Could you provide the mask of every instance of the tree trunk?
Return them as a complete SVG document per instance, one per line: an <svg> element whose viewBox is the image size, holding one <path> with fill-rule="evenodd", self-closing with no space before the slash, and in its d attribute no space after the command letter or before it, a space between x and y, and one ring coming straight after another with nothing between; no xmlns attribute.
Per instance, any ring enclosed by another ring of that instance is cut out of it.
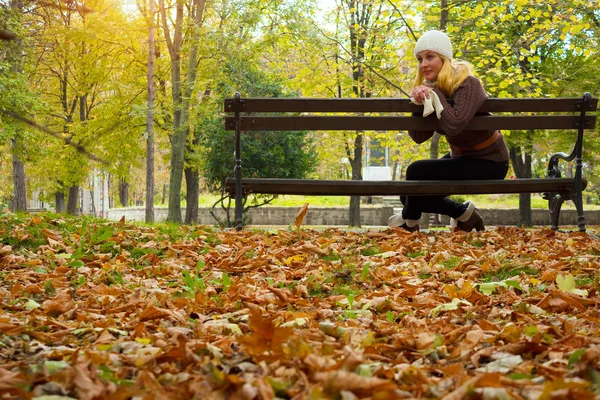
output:
<svg viewBox="0 0 600 400"><path fill-rule="evenodd" d="M129 183L125 181L122 177L119 181L119 196L120 202L123 207L128 207L129 205Z"/></svg>
<svg viewBox="0 0 600 400"><path fill-rule="evenodd" d="M164 205L166 200L167 193L167 189L168 185L164 184L163 185L162 192L162 196L161 205Z"/></svg>
<svg viewBox="0 0 600 400"><path fill-rule="evenodd" d="M56 211L58 214L62 214L66 211L65 204L65 193L61 191L62 192L57 192L55 193Z"/></svg>
<svg viewBox="0 0 600 400"><path fill-rule="evenodd" d="M169 191L169 200L167 221L181 223L181 188L183 175L184 159L184 155L187 130L182 127L181 122L182 99L181 92L181 56L182 34L183 17L184 7L183 0L177 0L176 9L175 29L173 40L171 38L167 21L165 5L164 0L160 0L160 9L164 33L171 60L171 68L173 111L173 132L171 148Z"/></svg>
<svg viewBox="0 0 600 400"><path fill-rule="evenodd" d="M107 185L108 199L109 205L108 203L108 208L110 209L114 207L114 201L112 193L112 187L113 175L110 173L108 173L107 176Z"/></svg>
<svg viewBox="0 0 600 400"><path fill-rule="evenodd" d="M76 215L80 213L79 206L79 185L74 185L69 188L69 190L67 208L67 213L72 215Z"/></svg>
<svg viewBox="0 0 600 400"><path fill-rule="evenodd" d="M199 174L197 169L190 167L185 168L186 186L187 190L186 193L186 207L185 224L196 224L198 220L198 216L199 186Z"/></svg>
<svg viewBox="0 0 600 400"><path fill-rule="evenodd" d="M196 67L198 55L198 45L200 38L200 34L199 30L202 23L202 17L205 5L205 0L196 2L197 7L195 10L194 21L195 21L188 64L187 78L184 93L182 120L184 120L189 133L189 126L188 122L190 109L190 101L196 78ZM192 165L185 170L187 191L186 192L186 207L185 224L193 224L197 223L198 217L199 187L199 173L196 166ZM194 153L199 140L196 136L194 138L192 146L187 148L189 155Z"/></svg>
<svg viewBox="0 0 600 400"><path fill-rule="evenodd" d="M394 161L392 169L392 181L398 180L397 179L397 173L398 165L399 165L398 161Z"/></svg>
<svg viewBox="0 0 600 400"><path fill-rule="evenodd" d="M368 30L368 24L369 18L373 5L367 2L362 3L353 1L346 3L349 8L350 18L348 27L350 36L350 49L352 57L352 89L355 97L359 98L370 97L365 92L363 63L365 59L365 51L366 37ZM362 180L363 134L362 132L357 132L354 142L354 151L352 157L349 157L352 171L352 180ZM361 227L360 214L360 196L351 196L349 210L349 225Z"/></svg>
<svg viewBox="0 0 600 400"><path fill-rule="evenodd" d="M355 138L354 156L350 163L352 171L352 180L362 180L362 159L363 137L363 133L358 133ZM350 196L349 219L349 226L361 227L360 214L360 196Z"/></svg>
<svg viewBox="0 0 600 400"><path fill-rule="evenodd" d="M13 198L12 207L13 211L27 211L27 205L26 179L24 165L19 156L21 145L18 134L11 139L12 150L13 184ZM15 43L13 43L9 52L9 58L12 62L12 67L16 74L23 74L22 39L16 38ZM24 2L20 0L12 0L10 6L18 16L19 20L23 13Z"/></svg>
<svg viewBox="0 0 600 400"><path fill-rule="evenodd" d="M169 190L168 221L181 223L181 189L183 177L185 147L188 130L189 96L192 92L195 79L199 32L206 1L202 0L197 1L193 10L194 23L191 47L186 87L182 87L181 76L181 55L184 5L182 0L177 0L175 26L173 40L171 38L167 22L164 0L160 0L160 10L165 36L171 59L172 93L174 112L173 126L174 130L172 142L171 159L171 168Z"/></svg>
<svg viewBox="0 0 600 400"><path fill-rule="evenodd" d="M531 151L523 153L521 147L510 146L510 158L517 178L531 178L532 174L532 162ZM525 227L529 227L533 226L531 212L531 194L527 193L521 193L519 196L519 208L520 218L519 225ZM530 130L527 136L527 140L532 140L533 136Z"/></svg>
<svg viewBox="0 0 600 400"><path fill-rule="evenodd" d="M430 158L433 159L438 159L439 157L439 144L441 135L439 133L435 132L431 139L430 144Z"/></svg>
<svg viewBox="0 0 600 400"><path fill-rule="evenodd" d="M155 49L154 28L155 0L149 0L149 15L148 20L149 24L148 45L148 64L147 81L148 87L146 125L147 142L146 143L146 194L145 217L145 223L154 223L154 98L155 94L154 79L154 55Z"/></svg>
<svg viewBox="0 0 600 400"><path fill-rule="evenodd" d="M441 0L440 5L440 20L439 31L445 31L447 26L448 18L448 0ZM431 139L430 146L430 159L439 159L439 149L440 133L435 132Z"/></svg>
<svg viewBox="0 0 600 400"><path fill-rule="evenodd" d="M90 190L89 193L90 195L91 211L94 216L97 216L95 203L94 198L94 190Z"/></svg>
<svg viewBox="0 0 600 400"><path fill-rule="evenodd" d="M440 5L440 30L445 32L446 28L449 14L448 9L448 0L441 0Z"/></svg>
<svg viewBox="0 0 600 400"><path fill-rule="evenodd" d="M24 167L23 163L20 160L17 138L16 136L12 138L12 162L13 172L14 198L12 204L13 211L27 211L27 202L26 179Z"/></svg>

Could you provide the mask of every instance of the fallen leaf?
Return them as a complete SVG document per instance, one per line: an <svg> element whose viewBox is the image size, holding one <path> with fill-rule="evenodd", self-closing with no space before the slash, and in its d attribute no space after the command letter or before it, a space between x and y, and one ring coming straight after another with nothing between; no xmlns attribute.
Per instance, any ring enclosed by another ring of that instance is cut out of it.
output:
<svg viewBox="0 0 600 400"><path fill-rule="evenodd" d="M0 322L0 332L7 335L12 336L18 335L22 333L24 329L22 326L10 323L2 322Z"/></svg>
<svg viewBox="0 0 600 400"><path fill-rule="evenodd" d="M574 277L570 274L563 276L559 274L556 278L556 282L558 287L562 292L574 294L584 297L587 297L588 294L587 290L577 289Z"/></svg>
<svg viewBox="0 0 600 400"><path fill-rule="evenodd" d="M491 362L482 367L478 368L477 371L484 372L491 372L508 373L522 363L524 361L520 355L513 355L506 353L501 357Z"/></svg>
<svg viewBox="0 0 600 400"><path fill-rule="evenodd" d="M91 362L76 365L74 368L74 384L79 400L92 400L101 397L105 394L106 390L105 386L96 378L92 378L90 368Z"/></svg>
<svg viewBox="0 0 600 400"><path fill-rule="evenodd" d="M296 226L298 230L302 224L304 218L307 213L308 209L309 203L305 203L298 211L293 222L295 226Z"/></svg>
<svg viewBox="0 0 600 400"><path fill-rule="evenodd" d="M47 238L49 238L57 242L60 242L62 239L61 235L58 233L49 229L45 228L42 229L42 234Z"/></svg>
<svg viewBox="0 0 600 400"><path fill-rule="evenodd" d="M15 388L25 382L23 374L19 371L10 371L0 367L0 391L8 391Z"/></svg>
<svg viewBox="0 0 600 400"><path fill-rule="evenodd" d="M47 315L56 316L63 314L74 309L75 307L75 303L72 299L71 295L67 292L63 292L53 298L42 303L42 308Z"/></svg>
<svg viewBox="0 0 600 400"><path fill-rule="evenodd" d="M398 388L395 383L389 380L375 377L364 377L348 371L338 370L339 371L323 372L318 372L313 375L313 379L317 382L323 383L326 389L327 390L335 393L344 390L361 393L370 393L382 391L393 391Z"/></svg>
<svg viewBox="0 0 600 400"><path fill-rule="evenodd" d="M273 319L263 316L261 308L252 304L248 304L250 311L250 316L248 322L252 332L239 338L240 343L244 344L247 351L255 356L260 358L281 355L283 350L282 346L290 337L293 333L294 329L291 327L281 327L275 326Z"/></svg>
<svg viewBox="0 0 600 400"><path fill-rule="evenodd" d="M169 310L163 309L150 305L143 310L139 317L140 322L153 320L156 319L160 319L169 317L173 314Z"/></svg>

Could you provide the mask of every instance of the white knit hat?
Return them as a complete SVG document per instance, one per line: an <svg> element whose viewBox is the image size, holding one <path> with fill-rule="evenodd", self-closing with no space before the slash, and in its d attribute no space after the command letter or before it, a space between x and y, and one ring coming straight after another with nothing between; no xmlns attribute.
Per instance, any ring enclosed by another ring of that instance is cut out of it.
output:
<svg viewBox="0 0 600 400"><path fill-rule="evenodd" d="M444 32L436 30L432 30L423 34L417 41L414 52L415 56L420 52L426 50L430 50L442 55L446 57L451 60L453 54L452 49L452 45L448 36Z"/></svg>

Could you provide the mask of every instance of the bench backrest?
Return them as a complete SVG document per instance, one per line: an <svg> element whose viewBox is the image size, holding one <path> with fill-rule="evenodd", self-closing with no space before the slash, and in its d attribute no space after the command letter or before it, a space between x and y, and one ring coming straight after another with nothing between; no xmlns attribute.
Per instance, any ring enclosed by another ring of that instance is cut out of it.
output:
<svg viewBox="0 0 600 400"><path fill-rule="evenodd" d="M409 99L376 98L360 99L269 98L242 98L236 92L236 97L225 99L224 112L236 114L226 117L225 126L227 130L236 130L236 122L239 121L239 130L246 131L327 130L441 130L435 115L426 118L394 114L422 112L423 107L411 103ZM484 130L489 129L512 130L543 129L594 129L597 116L587 114L597 111L598 100L587 93L581 98L503 99L491 98L486 100L478 112L491 112L493 116L475 116L464 130ZM277 113L280 115L252 115L257 113ZM501 115L504 113L519 113L519 115ZM350 113L361 115L342 115Z"/></svg>

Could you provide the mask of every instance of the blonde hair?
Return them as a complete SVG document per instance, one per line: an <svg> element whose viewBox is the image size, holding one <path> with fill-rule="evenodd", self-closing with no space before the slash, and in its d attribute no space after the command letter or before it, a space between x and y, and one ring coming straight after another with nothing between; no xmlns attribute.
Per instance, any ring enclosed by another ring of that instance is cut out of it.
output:
<svg viewBox="0 0 600 400"><path fill-rule="evenodd" d="M436 85L446 96L450 97L454 92L467 77L473 75L471 66L467 61L451 60L436 52L443 61L443 65L437 77ZM418 68L415 83L415 87L421 85L425 80L424 76Z"/></svg>

